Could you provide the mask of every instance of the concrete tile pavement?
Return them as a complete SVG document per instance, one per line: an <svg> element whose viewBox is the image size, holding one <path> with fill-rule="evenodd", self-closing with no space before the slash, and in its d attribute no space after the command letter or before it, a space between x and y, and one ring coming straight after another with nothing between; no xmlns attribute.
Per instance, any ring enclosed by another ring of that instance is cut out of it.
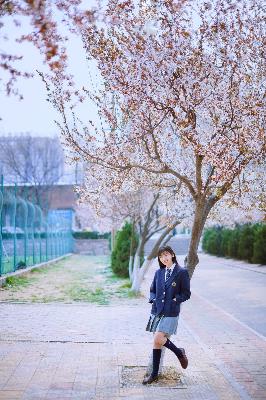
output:
<svg viewBox="0 0 266 400"><path fill-rule="evenodd" d="M129 300L128 305L112 306L99 306L87 304L0 304L0 399L38 400L69 399L103 400L107 399L155 400L159 399L200 400L227 400L250 399L259 400L266 399L266 383L265 340L201 297L193 294L190 300L183 304L177 336L172 337L174 342L185 347L189 358L189 366L187 370L182 370L174 355L170 351L166 352L165 366L175 366L181 377L181 383L175 388L160 387L160 383L147 387L141 385L141 380L131 387L127 385L123 386L121 381L123 368L137 368L145 370L152 347L152 335L145 330L150 308L146 298ZM153 272L151 269L143 284L143 291L148 297L148 289Z"/></svg>
<svg viewBox="0 0 266 400"><path fill-rule="evenodd" d="M183 325L191 334L199 346L218 369L228 382L242 398L261 399L266 399L266 351L266 338L244 324L222 309L196 293L193 291L191 299L182 305L181 318L181 331ZM241 262L204 255L200 259L204 259L204 263L211 263L211 265L229 265L233 268L253 269L253 266L247 264L243 266ZM152 271L148 271L143 287L146 292L152 277ZM232 286L232 301L234 301L234 289ZM256 272L259 272L262 267L256 266ZM200 361L199 357L195 357L196 362ZM222 392L221 388L218 393L220 397Z"/></svg>

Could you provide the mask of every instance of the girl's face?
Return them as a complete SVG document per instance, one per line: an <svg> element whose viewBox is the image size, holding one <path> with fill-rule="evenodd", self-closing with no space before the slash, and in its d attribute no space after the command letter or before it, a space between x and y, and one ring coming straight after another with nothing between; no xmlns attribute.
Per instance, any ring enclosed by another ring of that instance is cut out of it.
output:
<svg viewBox="0 0 266 400"><path fill-rule="evenodd" d="M159 257L160 261L165 265L167 266L165 267L171 267L173 263L172 257L174 256L170 253L166 251L162 253Z"/></svg>

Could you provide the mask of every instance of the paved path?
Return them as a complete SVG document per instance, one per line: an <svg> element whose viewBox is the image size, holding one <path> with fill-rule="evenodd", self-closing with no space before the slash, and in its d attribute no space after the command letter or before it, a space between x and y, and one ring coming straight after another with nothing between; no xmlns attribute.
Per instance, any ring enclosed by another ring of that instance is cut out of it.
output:
<svg viewBox="0 0 266 400"><path fill-rule="evenodd" d="M266 266L256 266L239 261L234 261L202 254L200 258L200 265L195 271L191 282L192 292L201 296L232 315L236 318L266 337Z"/></svg>
<svg viewBox="0 0 266 400"><path fill-rule="evenodd" d="M171 238L167 245L170 245L174 250L177 255L181 255L186 253L188 249L190 240L190 235L184 234L177 234L177 235ZM153 236L146 244L144 250L145 255L148 255L152 248L155 244L160 234L158 233Z"/></svg>
<svg viewBox="0 0 266 400"><path fill-rule="evenodd" d="M128 300L128 304L105 306L98 306L90 304L0 304L1 333L0 340L0 400L7 399L36 400L40 399L53 400L78 399L97 400L152 400L193 400L227 400L250 399L259 400L266 399L266 374L265 357L266 343L263 337L257 334L203 297L193 293L191 299L183 304L177 336L173 336L173 340L186 348L189 359L189 366L187 370L182 370L171 352L166 352L165 367L175 366L180 379L175 387L162 387L158 384L145 387L140 383L152 347L152 335L144 330L150 309L146 298ZM148 289L155 267L148 273L143 285L143 292L148 296ZM125 379L126 375L132 378L131 383Z"/></svg>

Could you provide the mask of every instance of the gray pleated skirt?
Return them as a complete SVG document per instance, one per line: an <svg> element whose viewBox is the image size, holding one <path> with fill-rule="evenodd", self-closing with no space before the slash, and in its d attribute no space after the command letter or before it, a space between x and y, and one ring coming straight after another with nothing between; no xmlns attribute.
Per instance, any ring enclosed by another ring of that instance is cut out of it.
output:
<svg viewBox="0 0 266 400"><path fill-rule="evenodd" d="M163 332L170 335L175 334L176 334L177 330L179 316L173 317L167 317L163 315L158 315L158 316L151 314L148 323L146 327L146 331L152 332L156 332L158 331Z"/></svg>

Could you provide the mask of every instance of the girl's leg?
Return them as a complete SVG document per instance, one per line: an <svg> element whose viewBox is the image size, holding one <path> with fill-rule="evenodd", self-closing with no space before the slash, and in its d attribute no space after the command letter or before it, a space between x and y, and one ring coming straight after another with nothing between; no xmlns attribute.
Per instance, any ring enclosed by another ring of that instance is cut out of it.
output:
<svg viewBox="0 0 266 400"><path fill-rule="evenodd" d="M167 334L163 332L157 331L159 332L155 332L154 337L153 349L161 349L164 344L166 343L167 339Z"/></svg>
<svg viewBox="0 0 266 400"><path fill-rule="evenodd" d="M174 352L178 359L183 369L186 369L188 365L188 361L187 357L183 348L178 348L173 344L175 343L171 342L167 337L163 345L167 348Z"/></svg>
<svg viewBox="0 0 266 400"><path fill-rule="evenodd" d="M165 343L167 339L165 336L166 334L162 332L156 332L154 336L153 357L153 365L152 372L149 377L144 378L143 383L144 384L149 384L157 380L158 378L158 374L163 344Z"/></svg>

